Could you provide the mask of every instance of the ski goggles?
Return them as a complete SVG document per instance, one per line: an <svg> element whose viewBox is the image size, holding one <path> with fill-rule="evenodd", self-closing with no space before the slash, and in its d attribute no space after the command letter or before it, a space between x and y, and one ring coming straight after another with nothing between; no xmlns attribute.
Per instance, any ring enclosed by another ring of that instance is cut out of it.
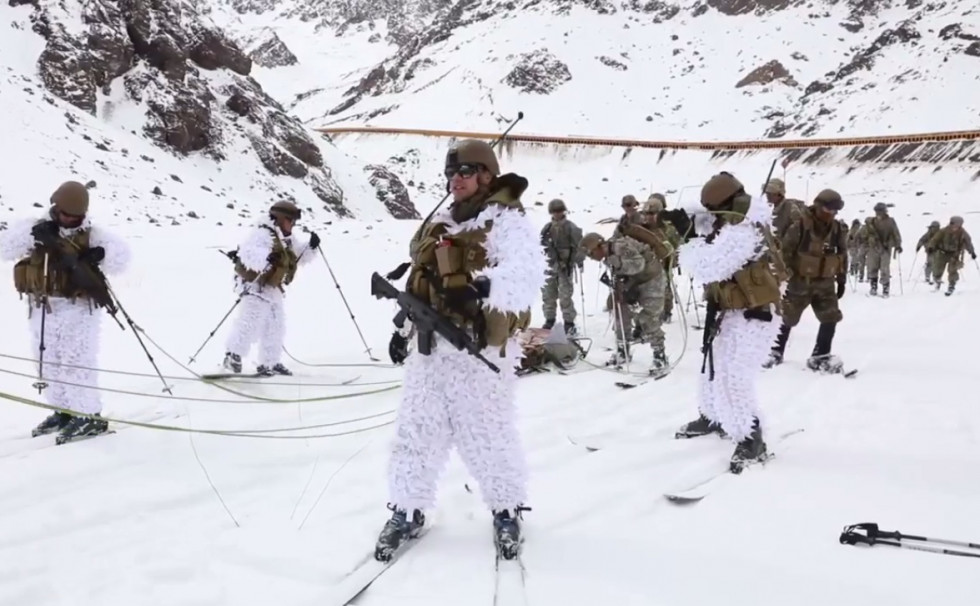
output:
<svg viewBox="0 0 980 606"><path fill-rule="evenodd" d="M479 164L460 164L456 165L447 166L444 170L444 175L447 180L451 179L453 176L458 175L463 178L468 178L478 173L481 167Z"/></svg>

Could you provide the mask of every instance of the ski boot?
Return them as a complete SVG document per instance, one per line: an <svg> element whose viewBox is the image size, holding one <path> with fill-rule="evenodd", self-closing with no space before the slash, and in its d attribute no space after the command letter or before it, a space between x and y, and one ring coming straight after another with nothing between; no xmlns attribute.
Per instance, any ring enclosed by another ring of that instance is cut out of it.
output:
<svg viewBox="0 0 980 606"><path fill-rule="evenodd" d="M883 283L882 286L882 298L887 298L891 295L889 295L890 291L890 283Z"/></svg>
<svg viewBox="0 0 980 606"><path fill-rule="evenodd" d="M556 320L552 318L550 319L546 319L544 323L542 325L542 329L549 330L553 328L556 322Z"/></svg>
<svg viewBox="0 0 980 606"><path fill-rule="evenodd" d="M824 374L839 374L843 372L843 365L842 361L838 356L829 354L823 355L814 355L809 358L806 363L808 369L812 371Z"/></svg>
<svg viewBox="0 0 980 606"><path fill-rule="evenodd" d="M740 474L749 464L764 462L771 457L764 442L761 429L758 418L755 418L753 426L752 433L744 439L738 443L730 461L730 471L734 474Z"/></svg>
<svg viewBox="0 0 980 606"><path fill-rule="evenodd" d="M719 424L707 418L704 414L700 414L699 418L682 426L675 434L675 439L682 439L698 437L716 433L722 438L727 438L727 435Z"/></svg>
<svg viewBox="0 0 980 606"><path fill-rule="evenodd" d="M388 507L393 513L392 517L387 521L380 534L377 541L374 556L377 561L384 562L389 562L402 544L408 540L418 537L425 522L425 518L422 512L417 509L413 510L411 521L409 520L406 511L398 509L389 503Z"/></svg>
<svg viewBox="0 0 980 606"><path fill-rule="evenodd" d="M64 426L56 439L56 444L59 445L69 442L85 438L97 436L108 432L108 422L102 419L100 414L96 414L91 417L73 416L69 422Z"/></svg>
<svg viewBox="0 0 980 606"><path fill-rule="evenodd" d="M242 365L241 356L231 352L226 352L226 354L222 365L224 369L236 374L241 373Z"/></svg>
<svg viewBox="0 0 980 606"><path fill-rule="evenodd" d="M876 278L872 278L868 281L870 282L870 287L869 294L872 296L877 296L878 290L878 281Z"/></svg>
<svg viewBox="0 0 980 606"><path fill-rule="evenodd" d="M953 283L950 283L945 293L945 296L950 296L954 293L955 286Z"/></svg>
<svg viewBox="0 0 980 606"><path fill-rule="evenodd" d="M664 311L661 315L661 319L662 323L672 323L672 312L668 311Z"/></svg>
<svg viewBox="0 0 980 606"><path fill-rule="evenodd" d="M631 359L631 353L628 348L622 345L618 345L616 351L606 363L606 366L612 366L618 369L620 369L628 363Z"/></svg>
<svg viewBox="0 0 980 606"><path fill-rule="evenodd" d="M32 430L31 435L35 437L59 431L65 427L72 419L72 415L61 412L56 412L46 418Z"/></svg>
<svg viewBox="0 0 980 606"><path fill-rule="evenodd" d="M281 363L278 363L271 367L260 365L256 368L256 374L267 377L271 376L280 375L291 376L293 373Z"/></svg>
<svg viewBox="0 0 980 606"><path fill-rule="evenodd" d="M663 346L653 348L653 358L649 373L652 376L661 376L669 371L669 362L666 356Z"/></svg>
<svg viewBox="0 0 980 606"><path fill-rule="evenodd" d="M564 331L566 336L570 337L577 336L577 329L574 322L564 322Z"/></svg>
<svg viewBox="0 0 980 606"><path fill-rule="evenodd" d="M514 516L507 510L493 511L494 542L499 559L512 560L519 557L523 541L521 530L522 512L531 509L519 506L514 509Z"/></svg>
<svg viewBox="0 0 980 606"><path fill-rule="evenodd" d="M775 366L780 365L783 361L783 353L776 349L770 351L769 357L763 364L763 368L768 369L772 368Z"/></svg>

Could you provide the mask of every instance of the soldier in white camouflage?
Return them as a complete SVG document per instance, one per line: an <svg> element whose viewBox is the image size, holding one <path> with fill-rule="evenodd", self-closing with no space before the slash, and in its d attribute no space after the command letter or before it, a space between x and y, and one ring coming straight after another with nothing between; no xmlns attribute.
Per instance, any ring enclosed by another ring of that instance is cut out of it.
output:
<svg viewBox="0 0 980 606"><path fill-rule="evenodd" d="M932 284L933 269L935 264L935 250L929 247L929 243L936 233L940 232L941 224L937 221L932 221L924 235L918 241L916 247L916 254L925 247L926 255L924 266L924 278L927 284Z"/></svg>
<svg viewBox="0 0 980 606"><path fill-rule="evenodd" d="M941 288L944 270L948 267L949 273L949 285L945 296L952 295L959 278L958 270L962 267L962 257L964 252L968 252L974 261L978 258L970 236L963 227L964 219L960 216L953 216L947 226L937 231L926 246L932 249L935 255L933 275L936 291Z"/></svg>
<svg viewBox="0 0 980 606"><path fill-rule="evenodd" d="M889 216L887 206L880 202L874 205L875 216L870 218L862 229L862 233L867 245L867 268L870 285L870 294L876 297L878 290L879 277L882 287L882 297L888 297L890 289L890 263L893 255L902 254L901 237L899 229L894 219Z"/></svg>
<svg viewBox="0 0 980 606"><path fill-rule="evenodd" d="M805 204L800 200L786 198L786 190L784 182L777 178L771 178L765 186L764 192L768 202L772 206L773 226L773 233L777 238L781 238L789 228L802 214Z"/></svg>
<svg viewBox="0 0 980 606"><path fill-rule="evenodd" d="M601 281L613 290L614 310L617 320L617 349L608 364L613 366L622 367L631 357L628 339L633 313L629 306L639 305L638 319L643 331L642 339L651 344L653 359L650 374L657 374L667 369L669 365L665 352L665 338L661 325L661 316L664 302L665 282L663 266L651 246L629 236L623 235L608 241L596 232L582 237L581 246L588 258L602 262L609 269Z"/></svg>
<svg viewBox="0 0 980 606"><path fill-rule="evenodd" d="M862 232L862 226L859 219L854 219L849 229L847 236L847 245L849 253L849 275L855 277L858 282L863 282L865 277L866 263L866 247L863 241Z"/></svg>
<svg viewBox="0 0 980 606"><path fill-rule="evenodd" d="M549 266L548 275L542 290L543 310L545 318L542 328L551 329L555 325L559 302L561 308L565 334L574 335L577 331L575 323L577 313L574 303L574 274L577 268L580 274L584 264L584 254L579 247L582 237L582 230L566 217L567 207L562 199L554 199L547 205L552 220L541 229L541 243L545 250Z"/></svg>

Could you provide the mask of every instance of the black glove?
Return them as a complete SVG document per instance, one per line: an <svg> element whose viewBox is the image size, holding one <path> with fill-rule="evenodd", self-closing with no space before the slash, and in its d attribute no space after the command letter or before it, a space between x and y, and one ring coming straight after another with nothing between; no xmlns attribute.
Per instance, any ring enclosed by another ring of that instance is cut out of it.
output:
<svg viewBox="0 0 980 606"><path fill-rule="evenodd" d="M610 288L614 287L613 286L612 281L608 273L609 272L604 272L600 277L599 281L603 284Z"/></svg>
<svg viewBox="0 0 980 606"><path fill-rule="evenodd" d="M395 331L392 336L390 341L388 350L391 361L398 366L403 363L407 357L408 340L397 331Z"/></svg>
<svg viewBox="0 0 980 606"><path fill-rule="evenodd" d="M846 276L842 275L838 276L836 284L837 285L836 294L837 298L840 299L843 297L846 289Z"/></svg>
<svg viewBox="0 0 980 606"><path fill-rule="evenodd" d="M901 246L899 246L895 248L895 251L900 254L904 251L903 250Z"/></svg>
<svg viewBox="0 0 980 606"><path fill-rule="evenodd" d="M100 246L87 248L78 255L79 260L95 265L101 262L105 257L105 252L104 248Z"/></svg>
<svg viewBox="0 0 980 606"><path fill-rule="evenodd" d="M489 296L490 288L490 280L484 276L480 276L467 286L449 289L446 292L446 300L449 306L459 306L468 302L485 298Z"/></svg>
<svg viewBox="0 0 980 606"><path fill-rule="evenodd" d="M37 242L44 244L56 240L59 235L59 226L55 221L51 220L41 222L33 226L31 230L31 234Z"/></svg>
<svg viewBox="0 0 980 606"><path fill-rule="evenodd" d="M233 263L237 263L239 260L238 251L236 250L234 251L224 252L225 256L227 256Z"/></svg>
<svg viewBox="0 0 980 606"><path fill-rule="evenodd" d="M273 252L267 258L267 263L272 266L278 266L282 258L281 253Z"/></svg>
<svg viewBox="0 0 980 606"><path fill-rule="evenodd" d="M920 249L921 251L921 246L917 246L915 250L916 252L917 253L918 253Z"/></svg>
<svg viewBox="0 0 980 606"><path fill-rule="evenodd" d="M309 243L309 247L314 250L318 248L320 244L320 240L319 236L315 232L311 232Z"/></svg>
<svg viewBox="0 0 980 606"><path fill-rule="evenodd" d="M767 307L761 307L757 308L746 309L743 313L743 316L747 319L767 322L771 322L773 318L772 312Z"/></svg>

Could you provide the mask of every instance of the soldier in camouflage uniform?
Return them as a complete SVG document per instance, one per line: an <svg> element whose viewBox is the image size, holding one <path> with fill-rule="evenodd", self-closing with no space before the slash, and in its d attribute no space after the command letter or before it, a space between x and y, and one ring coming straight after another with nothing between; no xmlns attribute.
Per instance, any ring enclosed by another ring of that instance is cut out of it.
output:
<svg viewBox="0 0 980 606"><path fill-rule="evenodd" d="M556 321L557 309L560 300L565 334L574 335L577 330L575 324L577 314L574 304L574 285L573 275L577 266L580 274L584 263L584 256L579 247L583 232L576 224L566 218L567 207L561 199L556 199L549 202L548 209L552 219L541 231L541 242L545 249L549 267L548 276L542 289L543 309L545 320L543 328L552 329Z"/></svg>
<svg viewBox="0 0 980 606"><path fill-rule="evenodd" d="M681 237L671 223L662 219L661 215L665 207L665 197L659 193L653 193L644 205L642 211L642 226L660 237L669 244L672 250L670 254L662 260L665 279L665 289L664 308L661 318L662 322L670 323L671 319L674 299L672 272L676 265L676 254L673 254L682 243Z"/></svg>
<svg viewBox="0 0 980 606"><path fill-rule="evenodd" d="M630 305L639 305L639 322L643 329L643 339L651 344L654 359L649 373L654 374L662 371L668 367L664 343L665 338L661 325L665 286L664 270L661 262L650 245L626 235L607 241L600 234L590 233L583 237L581 244L583 250L591 259L602 262L609 269L609 274L603 276L603 282L612 288L614 293L614 312L617 317L617 351L609 361L609 365L620 367L631 359L628 341L625 337L632 320Z"/></svg>
<svg viewBox="0 0 980 606"><path fill-rule="evenodd" d="M623 235L623 228L628 224L638 224L642 223L642 215L639 211L639 203L634 195L625 195L622 199L621 206L624 212L619 221L613 233L613 239Z"/></svg>
<svg viewBox="0 0 980 606"><path fill-rule="evenodd" d="M901 235L896 223L888 214L887 206L880 202L874 205L875 216L869 219L862 231L863 236L867 246L867 267L870 286L870 295L876 296L880 276L883 297L889 297L890 281L890 263L893 253L902 254Z"/></svg>
<svg viewBox="0 0 980 606"><path fill-rule="evenodd" d="M814 201L788 229L782 237L781 247L783 259L791 274L782 302L782 325L769 359L764 366L768 368L781 363L791 329L799 323L802 313L807 307L811 307L820 324L814 349L806 364L812 371L839 372L842 366L839 360L830 354L837 323L843 318L838 302L846 290L848 260L846 224L836 220L836 215L845 205L837 191L826 189L818 194Z"/></svg>
<svg viewBox="0 0 980 606"><path fill-rule="evenodd" d="M848 253L850 264L849 272L851 276L855 276L858 282L863 282L865 277L866 259L866 249L862 239L862 226L859 219L855 219L852 223L847 235L847 241Z"/></svg>
<svg viewBox="0 0 980 606"><path fill-rule="evenodd" d="M958 270L962 265L962 256L964 251L969 253L974 261L978 258L970 236L963 227L964 219L960 216L952 216L949 225L939 230L932 238L927 245L927 249L932 249L935 256L933 275L936 291L941 288L943 272L948 265L949 271L949 285L945 295L950 296L953 292L959 277Z"/></svg>
<svg viewBox="0 0 980 606"><path fill-rule="evenodd" d="M785 185L783 181L776 178L771 178L763 189L768 202L772 205L773 231L775 236L781 237L793 222L801 216L804 205L802 201L794 199L787 199L785 195Z"/></svg>
<svg viewBox="0 0 980 606"><path fill-rule="evenodd" d="M931 240L940 229L940 223L937 221L932 221L928 228L926 233L918 240L916 247L916 254L924 247L926 250L926 257L924 265L924 277L927 284L932 284L933 269L935 264L935 251L928 245Z"/></svg>

